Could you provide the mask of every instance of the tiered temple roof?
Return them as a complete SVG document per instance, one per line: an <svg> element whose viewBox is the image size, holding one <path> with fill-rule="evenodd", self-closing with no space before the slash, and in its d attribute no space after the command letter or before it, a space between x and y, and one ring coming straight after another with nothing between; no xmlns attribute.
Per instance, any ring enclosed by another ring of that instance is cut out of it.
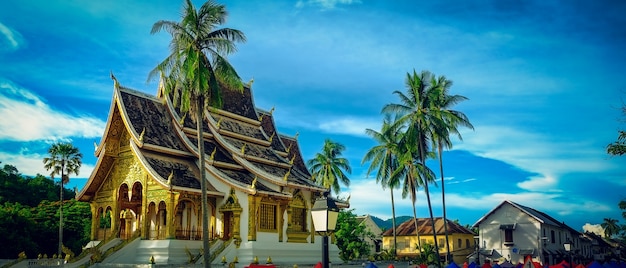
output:
<svg viewBox="0 0 626 268"><path fill-rule="evenodd" d="M324 188L317 185L313 182L300 153L297 138L278 133L271 112L255 108L250 88L245 87L243 92L222 90L223 107L219 109L211 108L205 114L203 121L206 161L204 167L212 177L231 187L253 194L258 193L280 197L290 197L293 189L305 189L315 192L325 192ZM162 89L154 96L123 87L115 81L114 94L106 129L100 144L96 149L97 164L86 185L78 196L80 201L88 201L92 199L113 163L122 145L128 145L144 167L157 181L165 187L200 192L199 171L196 164L198 156L196 124L188 116L182 115L173 105ZM214 186L215 181L209 180L208 187L209 195L224 196Z"/></svg>

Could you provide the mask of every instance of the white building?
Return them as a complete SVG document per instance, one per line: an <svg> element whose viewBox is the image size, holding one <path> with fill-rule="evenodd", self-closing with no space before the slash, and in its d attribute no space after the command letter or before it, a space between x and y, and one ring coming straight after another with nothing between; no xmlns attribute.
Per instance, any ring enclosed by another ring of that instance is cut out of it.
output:
<svg viewBox="0 0 626 268"><path fill-rule="evenodd" d="M569 262L573 260L576 264L592 258L590 241L579 232L563 223L540 211L506 200L487 213L473 225L479 229L478 243L480 247L480 263L490 260L499 260L503 258L514 263L523 262L528 255L537 263L552 265L565 260ZM569 251L565 249L568 242L570 246Z"/></svg>

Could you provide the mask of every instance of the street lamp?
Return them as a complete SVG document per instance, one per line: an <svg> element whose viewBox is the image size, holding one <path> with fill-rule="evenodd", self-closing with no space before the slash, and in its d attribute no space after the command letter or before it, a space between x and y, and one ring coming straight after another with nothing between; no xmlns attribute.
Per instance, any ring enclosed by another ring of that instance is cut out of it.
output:
<svg viewBox="0 0 626 268"><path fill-rule="evenodd" d="M311 214L315 231L322 236L322 260L323 268L329 268L328 243L328 236L334 232L338 218L339 210L334 201L328 197L329 192L324 192L323 196L316 200L311 210Z"/></svg>
<svg viewBox="0 0 626 268"><path fill-rule="evenodd" d="M568 238L567 241L563 244L564 248L568 255L569 260L569 264L571 268L572 266L572 261L571 256L572 244L570 240Z"/></svg>
<svg viewBox="0 0 626 268"><path fill-rule="evenodd" d="M474 236L475 247L476 259L476 263L479 267L480 263L480 237L478 236Z"/></svg>

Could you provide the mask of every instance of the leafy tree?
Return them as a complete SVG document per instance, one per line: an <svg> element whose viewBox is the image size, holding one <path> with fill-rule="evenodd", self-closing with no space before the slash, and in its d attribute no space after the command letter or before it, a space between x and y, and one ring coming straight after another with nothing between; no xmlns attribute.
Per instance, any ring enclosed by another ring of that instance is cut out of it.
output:
<svg viewBox="0 0 626 268"><path fill-rule="evenodd" d="M618 156L620 156L626 154L626 132L625 130L621 130L619 131L618 132L618 137L616 141L608 145L607 146L607 153L611 155ZM623 106L622 107L622 112L626 117L626 105L625 105Z"/></svg>
<svg viewBox="0 0 626 268"><path fill-rule="evenodd" d="M321 152L316 154L313 158L306 162L312 175L312 179L316 181L317 184L321 185L327 189L332 189L336 194L340 192L340 188L339 181L347 187L351 182L344 172L351 173L351 169L349 162L346 158L341 157L342 153L345 149L345 146L339 143L331 141L330 139L326 139Z"/></svg>
<svg viewBox="0 0 626 268"><path fill-rule="evenodd" d="M180 22L161 20L156 22L151 31L152 35L165 29L171 36L170 48L171 52L169 56L150 72L149 79L160 75L167 94L172 94L174 104L184 113L189 112L196 125L198 147L202 200L202 224L204 256L204 266L210 267L208 212L206 177L204 168L205 158L203 132L204 112L209 107L222 107L222 100L220 92L222 87L232 90L243 91L243 83L233 67L226 59L226 55L236 51L235 42L245 42L245 35L238 30L227 28L216 28L225 22L227 15L226 7L210 0L206 2L197 11L191 0L185 0Z"/></svg>
<svg viewBox="0 0 626 268"><path fill-rule="evenodd" d="M441 180L442 204L446 249L447 254L446 258L449 262L451 259L451 254L448 233L445 193L444 173L443 164L443 149L452 149L452 143L450 139L450 135L456 135L461 141L462 137L458 130L458 126L464 126L473 129L473 126L465 114L459 111L452 110L453 106L460 102L467 100L466 97L459 95L449 95L449 90L452 85L452 81L447 79L445 76L440 76L436 79L432 76L430 84L432 88L429 92L432 94L433 104L430 110L433 114L431 124L429 128L432 136L433 147L437 149Z"/></svg>
<svg viewBox="0 0 626 268"><path fill-rule="evenodd" d="M604 218L603 223L602 221L601 226L604 230L604 233L606 238L610 238L615 234L619 233L620 228L618 224L618 220L610 218Z"/></svg>
<svg viewBox="0 0 626 268"><path fill-rule="evenodd" d="M78 176L82 161L82 155L77 147L74 147L71 143L59 142L51 146L48 151L49 157L45 157L43 161L45 169L52 172L50 174L53 180L56 175L61 175L60 190L60 198L61 204L59 207L59 236L58 255L62 256L63 236L63 200L64 184L69 182L69 175L73 173Z"/></svg>
<svg viewBox="0 0 626 268"><path fill-rule="evenodd" d="M370 254L370 249L368 244L364 238L367 237L373 238L373 234L365 229L365 225L360 224L352 210L348 210L346 211L341 211L338 216L336 231L335 230L336 243L340 251L340 258L345 261L358 259L362 259Z"/></svg>
<svg viewBox="0 0 626 268"><path fill-rule="evenodd" d="M426 165L426 160L431 154L429 146L433 138L431 125L437 120L435 112L436 108L435 104L437 100L433 98L433 87L429 82L433 79L433 75L427 71L423 71L419 74L414 70L412 74L408 72L405 80L406 88L406 94L397 90L393 92L400 98L400 104L388 104L383 107L383 113L396 113L400 116L397 123L406 125L406 131L403 138L405 152L403 154L404 161L402 161L408 169L401 172L409 175L408 179L415 180L406 186L410 187L406 190L411 192L414 201L418 183L424 188L433 230L436 230L434 220L429 188L429 184L435 182L434 173ZM434 242L435 251L438 252L437 237L434 233Z"/></svg>
<svg viewBox="0 0 626 268"><path fill-rule="evenodd" d="M28 256L36 256L36 253L40 250L38 244L34 241L32 236L38 234L32 231L35 229L35 223L32 219L32 215L29 207L26 207L18 203L5 203L0 205L0 235L0 254L0 258L7 259L13 259L17 258L20 252L25 251Z"/></svg>
<svg viewBox="0 0 626 268"><path fill-rule="evenodd" d="M376 178L376 182L381 184L383 189L389 187L390 189L392 212L393 254L396 255L397 242L396 231L396 224L395 207L393 189L399 187L401 183L398 176L392 176L393 172L398 168L398 162L399 146L402 136L402 126L395 124L391 120L391 115L387 114L384 119L380 132L370 129L366 129L366 134L373 138L378 144L368 150L363 158L362 163L371 162L367 172L368 177L372 171L377 170Z"/></svg>

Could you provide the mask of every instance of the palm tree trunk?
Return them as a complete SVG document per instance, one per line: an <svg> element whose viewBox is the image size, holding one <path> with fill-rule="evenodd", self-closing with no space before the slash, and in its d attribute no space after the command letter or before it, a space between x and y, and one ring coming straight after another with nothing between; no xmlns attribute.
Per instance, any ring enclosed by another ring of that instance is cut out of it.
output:
<svg viewBox="0 0 626 268"><path fill-rule="evenodd" d="M442 152L442 146L440 142L438 147L439 153L439 162L441 178L442 200L443 217L446 247L446 262L450 264L450 256L451 258L449 243L448 229L447 222L446 208L445 197L445 192L444 175L443 171Z"/></svg>
<svg viewBox="0 0 626 268"><path fill-rule="evenodd" d="M201 183L202 205L202 216L203 258L204 267L208 268L211 266L210 261L209 233L208 231L209 225L207 193L205 166L204 139L203 141L204 103L203 96L196 99L196 121L198 137L199 162L198 167L199 165Z"/></svg>
<svg viewBox="0 0 626 268"><path fill-rule="evenodd" d="M422 250L422 249L419 232L418 223L418 219L416 215L416 211L415 200L413 200L413 209L414 221L414 225L416 232L418 249L421 256Z"/></svg>
<svg viewBox="0 0 626 268"><path fill-rule="evenodd" d="M431 218L431 224L433 233L434 243L434 251L438 258L437 263L437 267L441 267L439 260L439 250L435 226L435 222L434 220L431 201L429 191L429 186L428 188L429 183L427 179L428 178L424 178L424 186L428 205L430 220ZM421 130L418 135L418 145L420 153L419 157L422 165L426 166L425 160L426 158L426 154L424 150L424 146L422 144L422 135Z"/></svg>
<svg viewBox="0 0 626 268"><path fill-rule="evenodd" d="M63 203L63 193L64 173L65 164L63 160L62 163L61 175L60 186L60 202L59 215L60 213L59 220L59 235L58 254L58 258L62 258L63 233L63 207L62 209Z"/></svg>
<svg viewBox="0 0 626 268"><path fill-rule="evenodd" d="M397 243L396 230L395 211L395 207L393 191L393 187L390 187L391 196L392 208L392 222L393 242L393 251L394 257L397 256Z"/></svg>

